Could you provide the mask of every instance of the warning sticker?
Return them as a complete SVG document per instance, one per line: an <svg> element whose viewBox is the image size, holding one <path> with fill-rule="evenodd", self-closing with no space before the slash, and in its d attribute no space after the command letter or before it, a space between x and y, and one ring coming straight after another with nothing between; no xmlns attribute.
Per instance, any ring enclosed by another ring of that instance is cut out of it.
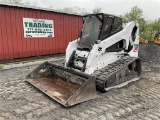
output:
<svg viewBox="0 0 160 120"><path fill-rule="evenodd" d="M134 48L133 52L138 52L139 48L139 44L134 44Z"/></svg>

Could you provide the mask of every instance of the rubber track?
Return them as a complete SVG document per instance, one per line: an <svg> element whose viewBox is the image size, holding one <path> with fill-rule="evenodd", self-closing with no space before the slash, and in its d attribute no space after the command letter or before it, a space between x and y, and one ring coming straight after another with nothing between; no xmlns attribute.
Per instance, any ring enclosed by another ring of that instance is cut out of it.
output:
<svg viewBox="0 0 160 120"><path fill-rule="evenodd" d="M115 62L111 64L109 64L109 65L105 67L100 70L96 71L95 74L97 77L96 81L96 85L100 90L105 91L105 85L106 81L110 78L109 77L115 74L126 67L134 61L140 58L136 57L125 56ZM130 78L129 77L128 75L128 82Z"/></svg>

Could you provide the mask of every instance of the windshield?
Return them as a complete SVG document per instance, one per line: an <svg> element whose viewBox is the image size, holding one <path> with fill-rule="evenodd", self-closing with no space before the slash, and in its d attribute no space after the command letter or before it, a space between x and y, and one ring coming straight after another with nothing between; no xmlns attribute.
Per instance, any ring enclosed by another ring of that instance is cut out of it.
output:
<svg viewBox="0 0 160 120"><path fill-rule="evenodd" d="M96 39L97 41L99 36L100 30L101 29L99 29L102 24L95 16L88 16L85 21L83 26L82 33L81 35L79 44L80 48L87 48L91 49L91 48L95 43Z"/></svg>

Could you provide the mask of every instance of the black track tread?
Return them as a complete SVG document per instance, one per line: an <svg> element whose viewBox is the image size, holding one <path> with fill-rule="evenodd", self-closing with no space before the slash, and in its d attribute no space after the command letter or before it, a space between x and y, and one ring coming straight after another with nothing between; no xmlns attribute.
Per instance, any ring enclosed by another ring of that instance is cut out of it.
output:
<svg viewBox="0 0 160 120"><path fill-rule="evenodd" d="M110 76L115 74L119 71L123 69L131 63L136 60L140 58L136 57L125 56L115 62L111 64L110 64L107 66L99 70L95 71L94 75L95 74L97 76L96 83L97 88L98 88L103 91L105 91L105 84L108 79Z"/></svg>

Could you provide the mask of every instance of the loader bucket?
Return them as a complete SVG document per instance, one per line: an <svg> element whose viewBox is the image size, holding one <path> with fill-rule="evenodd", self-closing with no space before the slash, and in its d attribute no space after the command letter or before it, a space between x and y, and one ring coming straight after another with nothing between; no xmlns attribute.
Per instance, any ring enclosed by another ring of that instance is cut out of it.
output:
<svg viewBox="0 0 160 120"><path fill-rule="evenodd" d="M95 76L91 76L87 74L73 70L65 68L65 67L54 64L47 62L45 62L37 68L27 76L27 82L28 82L40 90L47 95L61 104L67 107L67 106L71 106L88 100L93 99L97 97L95 82Z"/></svg>

